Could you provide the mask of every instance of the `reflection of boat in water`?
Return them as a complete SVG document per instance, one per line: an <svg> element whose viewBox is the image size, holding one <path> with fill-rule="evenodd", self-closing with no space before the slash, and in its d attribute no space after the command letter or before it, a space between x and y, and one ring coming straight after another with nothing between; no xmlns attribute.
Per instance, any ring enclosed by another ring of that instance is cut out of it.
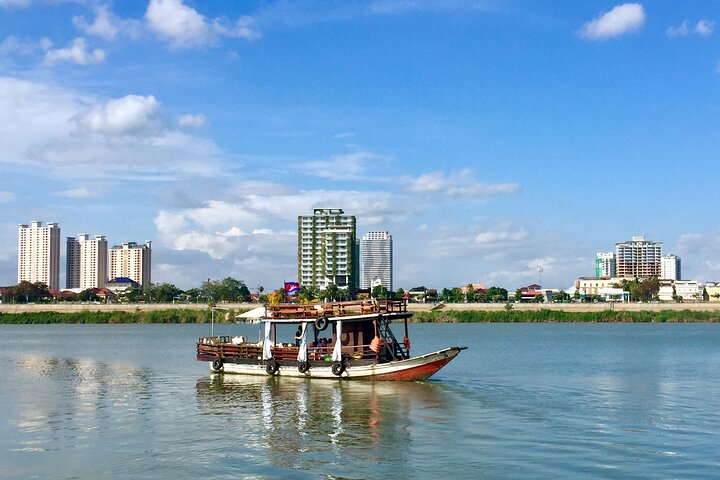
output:
<svg viewBox="0 0 720 480"><path fill-rule="evenodd" d="M197 360L209 362L212 372L314 378L332 378L417 381L427 379L449 362L465 347L451 347L416 357L411 357L407 321L413 314L408 312L406 300L364 301L338 302L316 305L300 305L294 304L266 305L257 315L261 327L261 341L253 343L242 337L201 337L197 344ZM291 342L280 342L278 328L288 326L298 328ZM398 342L390 327L392 321L404 321L405 334L402 342ZM322 333L330 327L328 334Z"/></svg>

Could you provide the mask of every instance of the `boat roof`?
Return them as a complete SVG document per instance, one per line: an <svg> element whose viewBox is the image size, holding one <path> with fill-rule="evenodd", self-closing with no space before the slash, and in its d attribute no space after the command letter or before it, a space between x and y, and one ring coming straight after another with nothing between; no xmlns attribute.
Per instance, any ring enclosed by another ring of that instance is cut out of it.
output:
<svg viewBox="0 0 720 480"><path fill-rule="evenodd" d="M235 317L247 321L259 321L275 323L290 323L313 322L322 316L331 322L344 321L368 321L380 316L393 319L409 318L414 314L407 311L407 303L405 299L397 300L371 300L363 300L309 304L267 304Z"/></svg>

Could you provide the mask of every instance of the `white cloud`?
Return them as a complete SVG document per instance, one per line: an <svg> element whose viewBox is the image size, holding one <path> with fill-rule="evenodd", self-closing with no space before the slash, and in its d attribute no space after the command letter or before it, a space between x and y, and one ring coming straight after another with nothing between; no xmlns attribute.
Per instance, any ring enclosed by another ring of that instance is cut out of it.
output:
<svg viewBox="0 0 720 480"><path fill-rule="evenodd" d="M55 193L58 196L69 198L92 198L99 197L100 193L96 190L85 187L80 187L61 191Z"/></svg>
<svg viewBox="0 0 720 480"><path fill-rule="evenodd" d="M0 191L0 203L11 203L15 201L16 200L16 196L13 192L5 191Z"/></svg>
<svg viewBox="0 0 720 480"><path fill-rule="evenodd" d="M478 233L474 240L478 244L491 244L515 242L523 240L528 237L528 232L523 228L512 231L505 228L498 230L488 230Z"/></svg>
<svg viewBox="0 0 720 480"><path fill-rule="evenodd" d="M593 40L603 40L617 37L627 33L639 31L643 26L645 19L645 14L643 6L637 3L626 3L615 7L608 12L602 14L593 20L585 24L580 31L580 36Z"/></svg>
<svg viewBox="0 0 720 480"><path fill-rule="evenodd" d="M699 20L696 25L694 31L699 35L704 37L708 37L712 35L714 31L715 22L707 20Z"/></svg>
<svg viewBox="0 0 720 480"><path fill-rule="evenodd" d="M89 52L85 39L79 36L73 40L67 48L55 49L50 49L46 52L45 59L45 63L51 65L61 62L71 62L80 65L87 65L101 63L105 58L105 51L101 49L95 49Z"/></svg>
<svg viewBox="0 0 720 480"><path fill-rule="evenodd" d="M52 47L52 42L48 39L44 37L37 41L25 39L23 40L11 35L6 37L0 45L0 54L13 54L28 55L40 50L45 51Z"/></svg>
<svg viewBox="0 0 720 480"><path fill-rule="evenodd" d="M332 156L327 160L316 160L303 163L299 166L303 173L333 180L357 180L363 178L367 170L367 163L372 161L376 163L375 168L378 163L386 162L387 158L367 152L356 152L352 153Z"/></svg>
<svg viewBox="0 0 720 480"><path fill-rule="evenodd" d="M690 31L689 28L689 22L685 19L679 26L675 27L671 26L667 28L666 33L670 38L679 37L684 37L688 35Z"/></svg>
<svg viewBox="0 0 720 480"><path fill-rule="evenodd" d="M464 169L447 175L443 172L433 172L421 175L408 183L407 189L409 192L426 194L431 193L439 193L447 196L460 197L486 198L492 196L518 193L521 187L515 183L505 183L487 184L476 181L472 170L468 169Z"/></svg>
<svg viewBox="0 0 720 480"><path fill-rule="evenodd" d="M134 38L138 36L142 25L137 20L123 19L119 18L111 11L109 5L94 5L93 10L95 17L92 22L88 22L84 16L74 16L72 20L73 24L87 35L91 35L98 36L107 40L115 40L119 35L124 34Z"/></svg>
<svg viewBox="0 0 720 480"><path fill-rule="evenodd" d="M40 83L0 77L0 143L4 147L0 163L21 164L33 169L39 177L93 180L103 179L172 180L187 177L215 177L224 171L220 161L221 151L214 142L173 130L162 121L159 103L154 96L129 95L118 99L100 99L72 90L55 87Z"/></svg>
<svg viewBox="0 0 720 480"><path fill-rule="evenodd" d="M89 130L98 133L127 135L125 134L151 134L161 129L162 125L159 114L160 103L152 96L128 95L119 99L110 100L103 104L95 106L88 112L78 117L78 123Z"/></svg>
<svg viewBox="0 0 720 480"><path fill-rule="evenodd" d="M203 127L207 125L207 121L206 117L202 114L185 114L177 117L177 123L180 127L189 128L193 128L198 129Z"/></svg>
<svg viewBox="0 0 720 480"><path fill-rule="evenodd" d="M675 27L671 26L666 30L666 34L671 38L682 37L686 37L692 33L700 36L707 37L713 35L715 22L708 20L700 19L691 30L689 20L684 20L679 26Z"/></svg>
<svg viewBox="0 0 720 480"><path fill-rule="evenodd" d="M233 37L249 39L259 38L259 33L252 29L253 20L249 17L241 17L230 27L223 25L221 19L209 20L193 8L185 4L180 0L151 0L146 11L145 18L148 28L160 37L169 41L173 47L179 48L208 45L214 44L219 37Z"/></svg>

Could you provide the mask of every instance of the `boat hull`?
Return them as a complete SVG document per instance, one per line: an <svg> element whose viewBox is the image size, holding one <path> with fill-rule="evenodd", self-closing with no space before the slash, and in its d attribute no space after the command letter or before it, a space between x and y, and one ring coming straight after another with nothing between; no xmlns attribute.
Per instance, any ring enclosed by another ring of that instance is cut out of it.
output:
<svg viewBox="0 0 720 480"><path fill-rule="evenodd" d="M332 373L332 362L325 366L314 366L304 373L300 372L297 365L280 365L275 376L306 378L348 379L393 381L420 381L429 378L458 355L458 353L467 347L451 347L439 351L408 359L364 365L354 365L350 362L340 376ZM253 364L234 363L228 362L223 364L221 368L217 370L213 368L213 363L209 362L210 368L213 372L220 373L268 376L263 363Z"/></svg>

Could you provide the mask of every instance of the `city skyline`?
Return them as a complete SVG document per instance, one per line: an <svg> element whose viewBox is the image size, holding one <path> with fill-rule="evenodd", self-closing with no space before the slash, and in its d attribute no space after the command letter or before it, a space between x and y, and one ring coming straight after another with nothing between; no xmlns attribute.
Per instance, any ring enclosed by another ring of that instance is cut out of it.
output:
<svg viewBox="0 0 720 480"><path fill-rule="evenodd" d="M639 234L663 242L664 250L681 257L683 278L720 282L720 229L703 208L687 209L685 197L702 203L716 192L712 171L719 145L720 52L717 28L720 12L718 2L602 2L456 1L245 2L229 4L203 1L157 0L142 2L48 2L0 0L0 119L5 127L0 133L0 285L16 283L17 224L33 219L60 222L64 232L100 232L108 238L153 239L153 280L190 288L205 279L230 276L246 280L249 287L277 285L297 275L297 217L318 208L341 208L358 218L357 233L382 230L393 232L394 285L441 287L469 282L512 287L533 283L541 267L545 284L566 289L576 277L591 274L595 253L609 251L613 243Z"/></svg>

